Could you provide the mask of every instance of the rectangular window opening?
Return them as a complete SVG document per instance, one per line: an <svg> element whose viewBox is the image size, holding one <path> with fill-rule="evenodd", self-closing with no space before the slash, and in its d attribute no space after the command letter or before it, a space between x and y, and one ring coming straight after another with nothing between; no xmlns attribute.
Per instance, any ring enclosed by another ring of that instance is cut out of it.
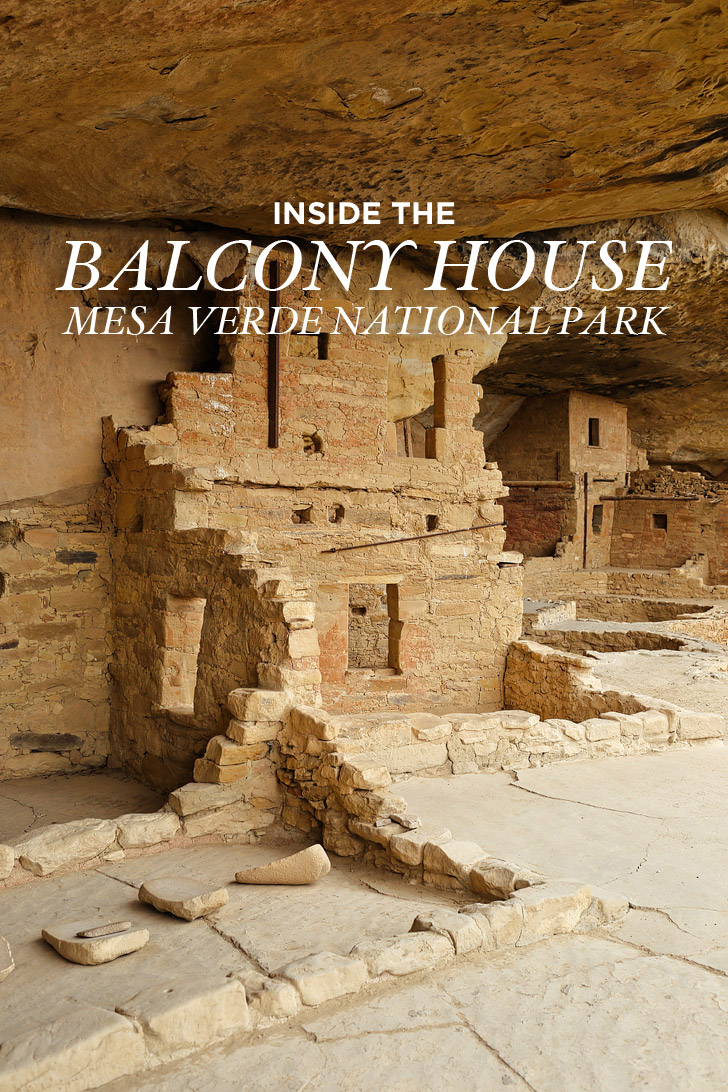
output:
<svg viewBox="0 0 728 1092"><path fill-rule="evenodd" d="M163 616L163 637L160 706L166 710L182 712L193 712L200 646L206 602L205 598L187 598L170 595L167 600Z"/></svg>
<svg viewBox="0 0 728 1092"><path fill-rule="evenodd" d="M667 531L668 524L667 521L667 515L662 513L655 513L652 517L653 529Z"/></svg>
<svg viewBox="0 0 728 1092"><path fill-rule="evenodd" d="M592 530L595 535L599 535L602 533L603 523L604 508L603 504L594 504L592 512Z"/></svg>
<svg viewBox="0 0 728 1092"><path fill-rule="evenodd" d="M591 447L600 447L600 441L599 428L600 422L598 418L589 418L588 425L588 445Z"/></svg>
<svg viewBox="0 0 728 1092"><path fill-rule="evenodd" d="M397 598L391 591L397 585L377 584L352 584L349 588L348 633L348 669L391 670L395 667L392 637L394 628L391 609Z"/></svg>
<svg viewBox="0 0 728 1092"><path fill-rule="evenodd" d="M329 337L328 333L302 333L293 331L289 337L288 355L292 357L305 358L324 360L328 359Z"/></svg>

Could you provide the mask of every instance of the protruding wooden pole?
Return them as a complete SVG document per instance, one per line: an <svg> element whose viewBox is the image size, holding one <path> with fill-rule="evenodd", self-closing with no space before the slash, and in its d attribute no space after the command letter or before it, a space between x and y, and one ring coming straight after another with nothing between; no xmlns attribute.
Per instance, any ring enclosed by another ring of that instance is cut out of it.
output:
<svg viewBox="0 0 728 1092"><path fill-rule="evenodd" d="M270 290L269 295L268 369L267 386L268 416L268 448L279 448L280 388L280 335L272 331L273 319L275 308L280 307L280 266L279 261L274 259L270 262L269 273Z"/></svg>

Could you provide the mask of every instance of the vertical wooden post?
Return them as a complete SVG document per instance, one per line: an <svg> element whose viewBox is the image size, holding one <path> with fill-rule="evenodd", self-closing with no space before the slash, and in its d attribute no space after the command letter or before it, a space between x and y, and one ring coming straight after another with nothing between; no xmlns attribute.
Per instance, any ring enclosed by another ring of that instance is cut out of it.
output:
<svg viewBox="0 0 728 1092"><path fill-rule="evenodd" d="M584 509L583 532L584 536L583 547L583 569L587 568L588 547L589 525L589 474L585 471L583 479L583 499Z"/></svg>
<svg viewBox="0 0 728 1092"><path fill-rule="evenodd" d="M269 273L269 317L267 395L268 407L268 448L279 448L280 388L280 335L272 331L274 309L280 306L280 262L274 259L270 262Z"/></svg>

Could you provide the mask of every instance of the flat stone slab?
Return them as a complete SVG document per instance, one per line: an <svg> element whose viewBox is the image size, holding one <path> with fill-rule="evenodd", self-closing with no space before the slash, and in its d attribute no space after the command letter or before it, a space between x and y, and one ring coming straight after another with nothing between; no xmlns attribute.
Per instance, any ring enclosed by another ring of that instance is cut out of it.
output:
<svg viewBox="0 0 728 1092"><path fill-rule="evenodd" d="M321 845L316 844L296 853L265 865L251 868L236 873L236 882L241 883L268 885L302 885L314 883L330 872L331 866L328 856Z"/></svg>
<svg viewBox="0 0 728 1092"><path fill-rule="evenodd" d="M139 950L145 946L149 938L149 932L145 929L135 929L98 937L82 938L78 934L89 929L88 919L59 923L42 930L42 938L68 961L83 965L99 965Z"/></svg>
<svg viewBox="0 0 728 1092"><path fill-rule="evenodd" d="M172 914L187 921L191 921L210 914L228 903L228 894L225 888L208 885L186 877L163 877L148 881L142 884L139 890L139 900L152 906L159 911Z"/></svg>
<svg viewBox="0 0 728 1092"><path fill-rule="evenodd" d="M4 937L0 936L0 981L4 980L14 969L15 965L9 943Z"/></svg>

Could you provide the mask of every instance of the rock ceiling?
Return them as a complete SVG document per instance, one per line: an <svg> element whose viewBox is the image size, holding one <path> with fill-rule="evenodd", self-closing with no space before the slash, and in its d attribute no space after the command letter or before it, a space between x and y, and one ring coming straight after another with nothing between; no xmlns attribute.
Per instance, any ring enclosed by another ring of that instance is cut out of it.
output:
<svg viewBox="0 0 728 1092"><path fill-rule="evenodd" d="M728 4L723 0L530 0L372 0L357 5L338 0L239 0L213 6L198 0L88 0L83 5L27 0L1 13L0 204L55 216L126 220L172 218L271 233L270 210L274 199L455 199L462 236L508 237L584 224L728 207ZM726 429L723 219L717 212L693 221L671 221L682 242L674 267L675 305L668 338L550 339L510 338L487 382L507 393L549 390L568 383L612 393L629 403L632 423L655 458L720 459L728 452ZM372 230L397 238L396 227Z"/></svg>

